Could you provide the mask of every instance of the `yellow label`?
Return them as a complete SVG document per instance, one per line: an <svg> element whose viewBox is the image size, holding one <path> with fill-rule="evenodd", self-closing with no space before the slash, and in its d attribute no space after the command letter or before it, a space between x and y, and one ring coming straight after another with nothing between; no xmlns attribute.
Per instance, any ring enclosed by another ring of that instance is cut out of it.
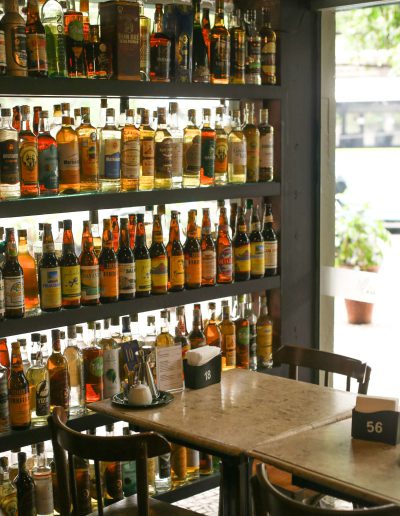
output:
<svg viewBox="0 0 400 516"><path fill-rule="evenodd" d="M118 290L118 265L115 263L108 263L110 264L100 265L100 297L117 297L119 293Z"/></svg>
<svg viewBox="0 0 400 516"><path fill-rule="evenodd" d="M250 244L245 244L234 248L234 256L235 264L234 262L235 272L245 273L249 273L251 269L250 254Z"/></svg>
<svg viewBox="0 0 400 516"><path fill-rule="evenodd" d="M62 298L66 300L79 300L81 295L81 290L80 267L78 264L73 266L61 267L61 282Z"/></svg>
<svg viewBox="0 0 400 516"><path fill-rule="evenodd" d="M95 130L88 136L79 138L80 167L81 180L96 180L98 172L98 153L97 136Z"/></svg>
<svg viewBox="0 0 400 516"><path fill-rule="evenodd" d="M158 289L163 290L167 288L168 276L168 265L167 256L159 256L151 259L151 279L152 289Z"/></svg>
<svg viewBox="0 0 400 516"><path fill-rule="evenodd" d="M201 252L196 252L189 256L185 257L185 278L187 284L201 284L202 271L201 268Z"/></svg>
<svg viewBox="0 0 400 516"><path fill-rule="evenodd" d="M223 337L224 345L224 349L226 361L226 366L230 366L235 367L236 365L236 341L235 336L236 335L233 334L229 335L224 335Z"/></svg>
<svg viewBox="0 0 400 516"><path fill-rule="evenodd" d="M99 298L99 265L94 265L92 266L81 266L81 296L82 302Z"/></svg>
<svg viewBox="0 0 400 516"><path fill-rule="evenodd" d="M250 246L251 250L251 273L255 275L264 275L265 269L265 260L264 245L264 241L260 242L251 242Z"/></svg>
<svg viewBox="0 0 400 516"><path fill-rule="evenodd" d="M178 256L172 256L169 258L170 270L170 278L171 287L182 287L185 281L184 266L184 255Z"/></svg>
<svg viewBox="0 0 400 516"><path fill-rule="evenodd" d="M141 260L139 258L136 262L136 292L145 292L151 290L151 262L150 258Z"/></svg>
<svg viewBox="0 0 400 516"><path fill-rule="evenodd" d="M41 307L42 309L57 308L61 306L61 301L62 297L61 292L61 273L59 267L52 268L40 268L40 295Z"/></svg>
<svg viewBox="0 0 400 516"><path fill-rule="evenodd" d="M271 323L266 325L257 325L257 333L256 340L257 356L265 360L269 360L272 354L272 327Z"/></svg>
<svg viewBox="0 0 400 516"><path fill-rule="evenodd" d="M8 399L9 400L9 404L10 422L11 426L21 426L26 425L30 423L30 402L29 393L13 393L10 391Z"/></svg>
<svg viewBox="0 0 400 516"><path fill-rule="evenodd" d="M265 244L265 268L268 269L273 269L277 268L278 241L266 241Z"/></svg>
<svg viewBox="0 0 400 516"><path fill-rule="evenodd" d="M226 173L228 166L228 140L226 136L222 137L217 137L216 141L215 154L215 173Z"/></svg>
<svg viewBox="0 0 400 516"><path fill-rule="evenodd" d="M38 150L36 145L32 142L26 142L21 145L20 152L21 178L24 184L34 184L38 183Z"/></svg>

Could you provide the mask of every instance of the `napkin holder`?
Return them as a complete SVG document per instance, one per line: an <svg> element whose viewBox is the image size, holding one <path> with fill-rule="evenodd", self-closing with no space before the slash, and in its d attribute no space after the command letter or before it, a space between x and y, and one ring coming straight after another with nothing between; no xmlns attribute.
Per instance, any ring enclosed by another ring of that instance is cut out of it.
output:
<svg viewBox="0 0 400 516"><path fill-rule="evenodd" d="M376 398L370 398L366 397L363 401L364 407L370 406L378 410L357 410L357 405L352 412L352 427L351 434L353 438L384 443L394 445L400 443L400 412L397 410L385 410L388 400ZM381 406L382 410L379 410L380 401L384 403Z"/></svg>
<svg viewBox="0 0 400 516"><path fill-rule="evenodd" d="M221 379L221 354L219 354L203 365L195 366L188 365L187 360L183 360L184 369L185 387L192 389L200 389L216 383L220 383Z"/></svg>

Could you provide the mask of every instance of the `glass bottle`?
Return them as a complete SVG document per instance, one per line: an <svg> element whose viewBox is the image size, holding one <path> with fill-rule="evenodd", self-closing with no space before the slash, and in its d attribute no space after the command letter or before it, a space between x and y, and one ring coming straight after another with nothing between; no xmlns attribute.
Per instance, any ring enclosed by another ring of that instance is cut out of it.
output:
<svg viewBox="0 0 400 516"><path fill-rule="evenodd" d="M25 313L24 290L24 275L23 270L19 262L18 257L17 246L15 240L14 228L6 228L6 241L5 262L2 271L4 283L4 291L5 313L5 318L19 318L23 317Z"/></svg>
<svg viewBox="0 0 400 516"><path fill-rule="evenodd" d="M153 31L150 37L150 80L156 82L170 82L170 71L171 49L171 40L163 31L163 8L162 4L157 3L155 9Z"/></svg>
<svg viewBox="0 0 400 516"><path fill-rule="evenodd" d="M265 273L265 249L264 238L261 232L261 226L260 219L258 213L258 206L252 209L251 224L251 232L249 237L250 243L251 269L251 278L255 279L264 277Z"/></svg>
<svg viewBox="0 0 400 516"><path fill-rule="evenodd" d="M273 228L273 223L272 204L266 204L265 207L264 219L264 223L262 235L264 240L265 260L265 276L273 276L277 274L278 270L278 240L275 232Z"/></svg>
<svg viewBox="0 0 400 516"><path fill-rule="evenodd" d="M203 7L203 12L201 24L204 40L207 48L208 56L209 61L210 59L210 37L211 27L209 14L210 12L210 8L208 7Z"/></svg>
<svg viewBox="0 0 400 516"><path fill-rule="evenodd" d="M201 313L200 309L193 309L193 324L192 331L189 333L188 338L190 345L190 349L196 349L203 346L207 345L206 338L202 328L201 319Z"/></svg>
<svg viewBox="0 0 400 516"><path fill-rule="evenodd" d="M214 286L216 282L216 247L213 239L211 235L211 223L209 211L209 208L203 208L203 216L201 232L201 263L202 277L201 286Z"/></svg>
<svg viewBox="0 0 400 516"><path fill-rule="evenodd" d="M210 124L211 114L211 109L205 108L203 111L203 124L201 130L201 163L200 180L201 186L210 186L214 184L215 178L215 165L216 143L216 131L212 129Z"/></svg>
<svg viewBox="0 0 400 516"><path fill-rule="evenodd" d="M39 280L40 306L42 311L56 311L60 310L62 305L61 288L61 272L59 262L56 256L51 229L51 224L44 224L43 246L42 257L39 263Z"/></svg>
<svg viewBox="0 0 400 516"><path fill-rule="evenodd" d="M37 138L30 128L30 106L22 105L21 109L22 127L19 133L19 154L21 185L21 197L35 197L39 195L38 162L38 153Z"/></svg>
<svg viewBox="0 0 400 516"><path fill-rule="evenodd" d="M70 325L67 329L67 336L68 338L67 345L63 353L68 365L68 369L70 380L70 414L77 415L84 412L84 395L83 372L83 364L82 353L78 346L77 339L76 325Z"/></svg>
<svg viewBox="0 0 400 516"><path fill-rule="evenodd" d="M103 372L104 368L103 363L103 349L98 345L97 338L97 332L99 332L101 328L100 323L88 322L89 335L87 344L83 350L84 377L85 395L85 402L89 403L101 400L103 397Z"/></svg>
<svg viewBox="0 0 400 516"><path fill-rule="evenodd" d="M240 117L240 110L233 110L233 127L231 132L228 137L228 183L245 183L247 180L247 146L246 137L243 132Z"/></svg>
<svg viewBox="0 0 400 516"><path fill-rule="evenodd" d="M58 233L56 238L54 241L55 253L57 258L60 259L62 254L63 234L63 221L58 220Z"/></svg>
<svg viewBox="0 0 400 516"><path fill-rule="evenodd" d="M93 240L94 254L95 252L96 257L99 257L101 250L102 242L102 238L100 235L99 227L98 210L93 210L89 212L89 216L90 228L92 234Z"/></svg>
<svg viewBox="0 0 400 516"><path fill-rule="evenodd" d="M239 205L236 223L236 230L233 241L234 259L234 268L235 272L234 277L235 281L246 281L250 279L251 260L250 259L250 241L247 235L247 229L243 212L243 208Z"/></svg>
<svg viewBox="0 0 400 516"><path fill-rule="evenodd" d="M167 129L166 112L166 108L157 108L157 129L154 136L155 144L155 160L154 183L154 189L172 189L172 162L173 140L171 134Z"/></svg>
<svg viewBox="0 0 400 516"><path fill-rule="evenodd" d="M119 291L119 300L129 300L135 298L135 267L134 256L129 243L129 239L128 218L121 218L121 227L119 243L119 248L117 253L118 265Z"/></svg>
<svg viewBox="0 0 400 516"><path fill-rule="evenodd" d="M73 78L86 78L86 66L84 50L84 41L83 18L82 12L76 10L75 5L75 0L68 0L67 5L67 9L64 15L64 32L66 36L66 57L68 77Z"/></svg>
<svg viewBox="0 0 400 516"><path fill-rule="evenodd" d="M186 327L185 310L185 306L179 306L176 308L177 324L175 330L175 334L174 343L181 346L182 350L182 358L184 359L187 352L190 348L190 343L188 339L188 333Z"/></svg>
<svg viewBox="0 0 400 516"><path fill-rule="evenodd" d="M99 25L91 25L89 30L90 34L88 41L85 44L85 53L87 74L88 78L95 79L105 79L109 78L110 71L109 68L109 61L107 53L107 47L104 42L101 42L100 37L100 29Z"/></svg>
<svg viewBox="0 0 400 516"><path fill-rule="evenodd" d="M52 337L52 352L47 361L47 369L49 374L50 396L50 407L51 411L55 406L62 406L67 413L69 412L70 402L70 377L68 369L68 364L66 358L62 355L61 351L60 330L55 329L51 331Z"/></svg>
<svg viewBox="0 0 400 516"><path fill-rule="evenodd" d="M216 306L215 302L209 302L208 305L209 313L208 322L205 326L205 330L204 331L206 339L206 344L211 346L215 346L221 348L221 344L222 340L221 332L217 324L216 315Z"/></svg>
<svg viewBox="0 0 400 516"><path fill-rule="evenodd" d="M9 384L8 395L10 422L11 430L24 430L30 427L31 421L29 386L27 379L24 373L19 342L12 342L11 369Z"/></svg>
<svg viewBox="0 0 400 516"><path fill-rule="evenodd" d="M55 104L53 107L53 116L50 125L50 133L55 139L57 132L61 129L62 123L62 117L61 104Z"/></svg>
<svg viewBox="0 0 400 516"><path fill-rule="evenodd" d="M18 452L18 475L14 480L14 484L17 490L17 502L18 514L26 516L36 516L37 514L36 510L35 489L35 485L33 480L28 471L26 463L27 461L27 457L25 452Z"/></svg>
<svg viewBox="0 0 400 516"><path fill-rule="evenodd" d="M211 454L203 453L205 452L200 452L200 457L199 472L201 476L204 476L213 474L214 470L213 461L213 457Z"/></svg>
<svg viewBox="0 0 400 516"><path fill-rule="evenodd" d="M51 137L48 116L48 111L41 111L40 114L38 141L38 159L40 195L57 195L59 190L58 179L58 158L57 143L55 139L52 135Z"/></svg>
<svg viewBox="0 0 400 516"><path fill-rule="evenodd" d="M140 167L140 132L134 123L134 109L126 109L126 122L121 134L121 191L136 191L139 189Z"/></svg>
<svg viewBox="0 0 400 516"><path fill-rule="evenodd" d="M129 217L128 222L129 242L130 250L134 251L135 244L136 230L136 224L137 226L136 218L136 214L129 214L128 217Z"/></svg>
<svg viewBox="0 0 400 516"><path fill-rule="evenodd" d="M104 505L107 506L112 504L124 498L122 487L122 471L121 462L117 461L111 462L101 462L100 467L104 485ZM114 436L114 425L112 424L106 426L106 436L110 437Z"/></svg>
<svg viewBox="0 0 400 516"><path fill-rule="evenodd" d="M52 78L55 77L67 77L66 56L64 25L64 14L61 4L56 0L46 0L42 6L41 17L46 36L46 46L48 65L48 76Z"/></svg>
<svg viewBox="0 0 400 516"><path fill-rule="evenodd" d="M216 0L215 19L214 26L210 33L210 73L211 83L218 84L228 84L230 79L230 35L224 24L224 0Z"/></svg>
<svg viewBox="0 0 400 516"><path fill-rule="evenodd" d="M274 173L274 128L270 125L268 120L269 114L268 109L260 109L260 123L259 127L260 137L260 160L259 181L262 182L272 181Z"/></svg>
<svg viewBox="0 0 400 516"><path fill-rule="evenodd" d="M151 261L151 294L163 294L167 293L168 285L168 264L167 251L163 242L163 234L162 230L161 219L159 215L154 214L153 219L152 243L149 250Z"/></svg>
<svg viewBox="0 0 400 516"><path fill-rule="evenodd" d="M268 312L268 307L266 301L260 307L260 315L258 318L256 328L257 333L256 342L257 364L258 368L266 368L272 367L272 350L273 324Z"/></svg>
<svg viewBox="0 0 400 516"><path fill-rule="evenodd" d="M49 352L47 344L47 336L45 335L41 335L40 338L40 351L42 352L43 362L46 364L49 356Z"/></svg>
<svg viewBox="0 0 400 516"><path fill-rule="evenodd" d="M247 9L245 14L247 39L246 54L246 84L261 84L261 38L258 32L256 24L256 19L257 11L254 9Z"/></svg>
<svg viewBox="0 0 400 516"><path fill-rule="evenodd" d="M245 295L240 295L238 298L238 305L239 317L235 320L236 334L236 367L244 369L249 369L250 359L250 322L245 313Z"/></svg>
<svg viewBox="0 0 400 516"><path fill-rule="evenodd" d="M263 24L260 30L261 44L261 74L262 84L266 84L275 85L277 81L276 70L276 34L272 28L271 21L270 9L263 7L262 12Z"/></svg>
<svg viewBox="0 0 400 516"><path fill-rule="evenodd" d="M0 433L8 432L10 429L10 415L9 411L8 390L8 382L9 370L4 366L0 363ZM0 505L1 508L1 502Z"/></svg>
<svg viewBox="0 0 400 516"><path fill-rule="evenodd" d="M21 121L20 106L18 105L13 107L12 126L15 129L19 132L21 129ZM25 33L25 28L24 30L24 35Z"/></svg>
<svg viewBox="0 0 400 516"><path fill-rule="evenodd" d="M39 306L37 273L34 258L29 254L27 239L27 230L23 229L18 231L18 260L22 268L24 277L24 295L25 309L27 312L36 310Z"/></svg>
<svg viewBox="0 0 400 516"><path fill-rule="evenodd" d="M79 126L76 130L79 148L79 156L81 192L88 192L97 191L99 188L98 174L99 156L99 147L97 139L97 132L95 127L90 122L90 107L82 107L80 111L82 118L81 124Z"/></svg>
<svg viewBox="0 0 400 516"><path fill-rule="evenodd" d="M32 476L35 487L35 491L36 509L38 516L50 516L54 514L53 492L52 485L52 472L50 466L48 466L47 461L44 444L43 442L36 444L37 463L32 470Z"/></svg>
<svg viewBox="0 0 400 516"><path fill-rule="evenodd" d="M20 197L20 173L19 150L19 138L18 133L11 125L11 109L1 109L0 128L0 160L1 164L0 187L0 199L11 199Z"/></svg>
<svg viewBox="0 0 400 516"><path fill-rule="evenodd" d="M192 67L192 82L197 82L208 83L210 79L209 52L209 48L205 39L200 17L201 17L200 6L200 0L192 0L193 12L194 12L193 33L193 44Z"/></svg>
<svg viewBox="0 0 400 516"><path fill-rule="evenodd" d="M172 188L181 188L182 186L183 149L183 134L179 127L178 116L178 102L169 102L169 115L168 130L172 137Z"/></svg>
<svg viewBox="0 0 400 516"><path fill-rule="evenodd" d="M218 228L218 232L216 244L217 256L217 283L221 284L232 283L233 279L233 253L232 242L229 233L228 221L225 207L221 207Z"/></svg>
<svg viewBox="0 0 400 516"><path fill-rule="evenodd" d="M187 456L186 447L173 443L171 443L171 455L170 459L171 467L171 473L172 487L175 487L183 485L187 482Z"/></svg>
<svg viewBox="0 0 400 516"><path fill-rule="evenodd" d="M182 186L186 188L200 187L201 152L201 131L196 125L196 109L189 109L188 114L188 123L184 130L183 139L183 182Z"/></svg>
<svg viewBox="0 0 400 516"><path fill-rule="evenodd" d="M79 308L81 305L81 288L80 267L78 258L75 252L75 248L72 230L72 220L63 220L63 226L64 230L63 237L62 255L60 260L61 276L62 308L66 309L71 308Z"/></svg>
<svg viewBox="0 0 400 516"><path fill-rule="evenodd" d="M5 75L7 70L7 60L6 56L5 37L4 30L0 23L0 75Z"/></svg>
<svg viewBox="0 0 400 516"><path fill-rule="evenodd" d="M115 126L115 110L112 108L107 108L106 113L106 125L101 129L100 144L101 153L100 158L100 184L102 192L115 192L120 191L121 181L121 131Z"/></svg>
<svg viewBox="0 0 400 516"><path fill-rule="evenodd" d="M23 18L19 13L19 7L18 0L5 0L3 4L4 11L4 15L1 20L1 25L4 32L6 53L7 71L7 75L25 77L27 76L27 54L26 41L25 22Z"/></svg>
<svg viewBox="0 0 400 516"><path fill-rule="evenodd" d="M246 147L247 169L247 182L259 182L260 154L260 132L256 124L254 110L254 103L248 104L246 112L247 116L247 120L243 130L243 132L246 138Z"/></svg>
<svg viewBox="0 0 400 516"><path fill-rule="evenodd" d="M103 336L99 342L99 346L103 351L103 398L110 398L121 391L121 386L120 372L119 368L121 351L119 345L110 333L110 319L105 319L103 323L104 327L104 332Z"/></svg>
<svg viewBox="0 0 400 516"><path fill-rule="evenodd" d="M80 178L79 155L79 149L78 136L75 130L73 129L71 119L69 116L62 116L62 126L56 136L58 152L59 180L59 193L68 194L80 193Z"/></svg>
<svg viewBox="0 0 400 516"><path fill-rule="evenodd" d="M10 481L10 477L8 463L8 457L2 456L0 459L0 466L2 472L0 476L1 482L0 493L1 491L0 500L0 509L5 516L11 515L17 515L17 492L16 488L12 482Z"/></svg>
<svg viewBox="0 0 400 516"><path fill-rule="evenodd" d="M184 253L180 238L179 213L174 210L171 213L169 236L169 240L166 248L168 257L168 290L173 292L176 291L183 291L185 282L184 263Z"/></svg>
<svg viewBox="0 0 400 516"><path fill-rule="evenodd" d="M169 329L169 310L163 310L160 312L161 324L161 329L160 333L156 336L156 347L169 347L174 345L174 337L170 334Z"/></svg>
<svg viewBox="0 0 400 516"><path fill-rule="evenodd" d="M170 453L159 455L157 462L157 467L155 479L155 487L156 493L162 493L166 492L170 490L172 486L171 471L171 460Z"/></svg>
<svg viewBox="0 0 400 516"><path fill-rule="evenodd" d="M40 106L34 106L33 111L33 113L32 130L36 137L37 135L38 137L39 122L40 112L42 111L42 107Z"/></svg>
<svg viewBox="0 0 400 516"><path fill-rule="evenodd" d="M40 334L32 334L32 343L35 343L37 351L31 355L32 365L27 369L26 377L29 384L30 398L30 406L32 422L32 426L40 426L47 425L47 418L50 413L49 380L49 375L46 366L43 362L43 358L40 349Z"/></svg>
<svg viewBox="0 0 400 516"><path fill-rule="evenodd" d="M17 338L18 342L20 343L20 347L22 362L24 374L26 375L26 373L31 364L30 363L27 350L27 340L24 338Z"/></svg>
<svg viewBox="0 0 400 516"><path fill-rule="evenodd" d="M83 226L81 252L79 259L81 283L81 303L83 306L96 305L99 303L100 292L99 277L99 261L94 251L93 238L90 227L90 221L84 221Z"/></svg>
<svg viewBox="0 0 400 516"><path fill-rule="evenodd" d="M214 168L215 182L216 185L223 185L227 183L228 165L228 135L225 130L223 122L224 108L220 105L216 110L215 133L216 133L215 154Z"/></svg>
<svg viewBox="0 0 400 516"><path fill-rule="evenodd" d="M142 297L149 296L151 292L151 260L149 251L146 244L146 235L144 221L144 214L137 214L137 224L135 244L134 254L136 269L136 297Z"/></svg>
<svg viewBox="0 0 400 516"><path fill-rule="evenodd" d="M189 212L187 230L187 237L184 246L184 260L185 282L185 288L189 289L200 288L202 279L201 256L201 246L197 236L198 234L196 220L196 210L190 210Z"/></svg>
<svg viewBox="0 0 400 516"><path fill-rule="evenodd" d="M195 480L199 478L199 451L190 448L186 448L187 454L187 470L188 480L191 481Z"/></svg>
<svg viewBox="0 0 400 516"><path fill-rule="evenodd" d="M241 11L237 9L232 13L231 20L231 25L229 30L231 43L230 48L230 82L234 84L245 84L246 49L246 33L241 24Z"/></svg>
<svg viewBox="0 0 400 516"><path fill-rule="evenodd" d="M256 326L257 322L257 318L253 310L252 305L252 299L251 294L247 294L246 298L245 311L244 315L249 322L249 336L250 334L249 343L249 361L250 359L249 368L254 371L258 370L257 369L257 354L256 350L257 346L256 342L257 334Z"/></svg>
<svg viewBox="0 0 400 516"><path fill-rule="evenodd" d="M222 321L219 327L221 332L222 339L221 343L222 355L222 370L224 371L236 368L236 330L235 325L230 316L230 306L223 306L222 317Z"/></svg>
<svg viewBox="0 0 400 516"><path fill-rule="evenodd" d="M151 20L144 15L144 8L143 3L140 3L140 18L139 20L140 26L140 75L142 81L150 81L150 42Z"/></svg>
<svg viewBox="0 0 400 516"><path fill-rule="evenodd" d="M140 169L139 190L152 190L154 187L155 153L155 143L154 139L155 133L149 124L149 110L143 108L142 113L140 129Z"/></svg>
<svg viewBox="0 0 400 516"><path fill-rule="evenodd" d="M32 77L48 77L48 66L46 44L46 36L45 29L40 19L38 0L28 0L27 7L26 37L27 55L28 75Z"/></svg>
<svg viewBox="0 0 400 516"><path fill-rule="evenodd" d="M110 303L118 301L119 291L118 264L117 257L113 248L113 241L111 231L111 223L110 219L103 219L103 226L102 249L99 258L100 284L100 303Z"/></svg>
<svg viewBox="0 0 400 516"><path fill-rule="evenodd" d="M77 491L77 496L78 514L87 515L92 513L92 502L90 494L90 479L89 464L87 460L82 458L78 456L73 456L74 466L74 473L76 481Z"/></svg>
<svg viewBox="0 0 400 516"><path fill-rule="evenodd" d="M10 373L10 358L7 345L7 340L6 338L2 338L1 340L0 338L0 364L5 367L8 371L8 376Z"/></svg>

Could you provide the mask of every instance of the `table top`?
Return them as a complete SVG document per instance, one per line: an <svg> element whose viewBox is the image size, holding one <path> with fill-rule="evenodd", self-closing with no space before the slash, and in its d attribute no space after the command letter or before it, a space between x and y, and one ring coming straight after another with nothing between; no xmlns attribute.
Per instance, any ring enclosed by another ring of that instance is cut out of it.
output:
<svg viewBox="0 0 400 516"><path fill-rule="evenodd" d="M250 455L263 461L295 474L300 477L364 500L375 503L400 503L400 446L394 446L381 443L360 440L351 438L351 420L344 420L321 428L307 431L273 443L258 444Z"/></svg>
<svg viewBox="0 0 400 516"><path fill-rule="evenodd" d="M115 406L108 400L92 403L90 409L137 425L146 430L158 431L170 439L184 442L190 446L206 449L215 454L238 455L254 449L257 444L294 434L300 431L321 426L350 417L356 396L353 394L311 384L244 370L234 369L223 373L221 383L197 390L187 390L174 394L175 399L168 405L152 409L127 409Z"/></svg>

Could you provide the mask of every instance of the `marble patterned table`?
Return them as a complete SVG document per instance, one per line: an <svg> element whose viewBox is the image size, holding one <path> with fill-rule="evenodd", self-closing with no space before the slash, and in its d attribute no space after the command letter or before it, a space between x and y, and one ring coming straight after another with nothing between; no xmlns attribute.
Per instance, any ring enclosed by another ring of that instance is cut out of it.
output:
<svg viewBox="0 0 400 516"><path fill-rule="evenodd" d="M97 402L90 405L89 409L132 423L141 429L160 432L171 440L222 457L222 500L224 514L246 516L248 512L248 488L247 483L249 468L246 454L257 447L257 443L272 442L277 439L291 436L308 429L320 427L350 417L356 395L310 384L243 370L236 369L223 373L221 383L199 390L188 390L175 394L175 399L168 405L150 410L126 409L115 406L108 400Z"/></svg>

